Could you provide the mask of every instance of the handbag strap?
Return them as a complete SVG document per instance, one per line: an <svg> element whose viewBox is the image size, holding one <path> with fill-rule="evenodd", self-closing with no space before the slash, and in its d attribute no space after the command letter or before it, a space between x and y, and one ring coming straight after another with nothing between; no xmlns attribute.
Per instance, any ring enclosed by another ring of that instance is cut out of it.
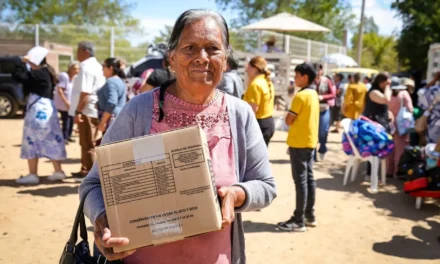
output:
<svg viewBox="0 0 440 264"><path fill-rule="evenodd" d="M87 231L85 221L85 217L83 212L84 204L88 194L93 190L100 187L94 187L87 192L84 197L81 201L78 207L77 213L75 219L72 229L69 241L69 242L73 247L76 243L78 238L78 229L80 226L80 235L83 240L87 241Z"/></svg>

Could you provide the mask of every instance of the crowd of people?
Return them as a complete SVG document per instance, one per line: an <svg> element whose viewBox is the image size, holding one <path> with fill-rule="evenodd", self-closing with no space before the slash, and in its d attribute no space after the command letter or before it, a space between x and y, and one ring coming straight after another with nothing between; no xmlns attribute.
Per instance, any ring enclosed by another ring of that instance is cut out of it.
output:
<svg viewBox="0 0 440 264"><path fill-rule="evenodd" d="M49 52L42 47L22 58L23 64L17 67L14 78L23 83L28 100L21 151L21 157L28 160L29 174L16 180L20 184L38 184L38 158L51 159L55 171L48 180L58 181L67 178L60 165L66 157L66 144L72 141L73 123L77 125L81 150L81 168L73 176L83 179L80 189L80 196L85 202L85 213L95 225L96 252L105 255L108 260L125 259L124 263L155 263L160 259L164 263L238 263L245 263L244 236L240 213L258 210L269 205L276 196L275 182L270 169L267 147L275 131L274 110L275 92L266 60L260 56L252 58L246 66L247 88L238 73L238 63L229 47L229 30L224 18L216 12L205 10L188 10L179 17L174 27L163 64L163 69L148 69L142 75L133 98L129 94L124 80L126 63L119 58L108 58L102 64L96 59L94 45L87 41L79 42L77 50L77 61L70 63L66 72L57 75L45 58ZM222 199L223 231L201 235L164 245L115 254L110 248L129 244L128 238L112 238L108 226L97 166L94 166L95 146L191 125L199 125L207 135L218 194ZM334 132L339 133L341 119L345 117L355 120L362 115L379 124L393 137L395 146L394 153L388 157L388 174L395 175L399 158L409 141L410 133L402 135L396 132L396 118L401 108L405 107L410 112L417 112L415 106L425 111L420 115L414 133L418 144L426 138L428 142L437 142L439 138L437 122L440 116L436 103L440 86L434 86L440 76L418 92L412 79L393 79L386 73L379 73L373 80L356 73L346 82L342 74L337 74L332 78L324 77L322 64L302 63L295 68L295 85L300 89L295 94L285 121L289 129L287 141L296 193L296 208L288 221L277 223L281 230L305 232L307 227L317 227L317 222L314 210L316 188L313 173L313 161L324 160L327 152L327 138L331 125L335 122ZM414 102L416 93L424 100ZM31 71L24 65L30 65Z"/></svg>

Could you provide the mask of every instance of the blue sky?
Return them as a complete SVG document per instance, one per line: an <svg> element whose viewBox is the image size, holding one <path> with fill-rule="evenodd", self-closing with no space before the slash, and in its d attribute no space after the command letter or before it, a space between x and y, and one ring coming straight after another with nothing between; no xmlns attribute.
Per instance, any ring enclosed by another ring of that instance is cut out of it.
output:
<svg viewBox="0 0 440 264"><path fill-rule="evenodd" d="M217 6L214 0L161 0L157 1L147 0L138 0L136 8L133 11L133 15L141 20L142 26L146 28L149 33L147 37L150 41L166 25L173 25L174 22L181 13L188 9L195 8L205 8L217 10ZM373 16L379 28L381 34L390 35L395 31L400 29L402 25L401 20L395 16L395 12L390 7L393 0L366 0L366 16ZM359 18L362 0L345 0L350 2L353 8L352 12ZM234 12L229 11L227 12L221 12L227 21L235 17Z"/></svg>

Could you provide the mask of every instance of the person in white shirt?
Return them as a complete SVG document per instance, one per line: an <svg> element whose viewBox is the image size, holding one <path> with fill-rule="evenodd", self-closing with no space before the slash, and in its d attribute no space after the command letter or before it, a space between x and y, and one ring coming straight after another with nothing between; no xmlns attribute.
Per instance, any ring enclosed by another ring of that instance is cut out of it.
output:
<svg viewBox="0 0 440 264"><path fill-rule="evenodd" d="M75 116L75 122L78 126L80 139L81 153L81 168L80 172L71 174L75 177L85 177L91 169L93 165L95 148L94 143L94 134L95 128L98 123L98 114L96 106L97 100L97 92L105 83L102 66L94 57L95 51L93 44L87 41L83 41L78 44L77 54L77 58L80 62L80 70L73 83L73 88L71 98L71 103L68 115Z"/></svg>
<svg viewBox="0 0 440 264"><path fill-rule="evenodd" d="M70 101L72 90L73 82L73 78L78 74L79 70L79 61L74 61L69 64L67 72L63 72L59 74L58 79L59 81L54 92L54 98L55 106L61 116L62 123L63 137L66 142L74 142L71 138L72 133L73 129L73 123L74 119L72 115L71 117L68 112L70 107Z"/></svg>

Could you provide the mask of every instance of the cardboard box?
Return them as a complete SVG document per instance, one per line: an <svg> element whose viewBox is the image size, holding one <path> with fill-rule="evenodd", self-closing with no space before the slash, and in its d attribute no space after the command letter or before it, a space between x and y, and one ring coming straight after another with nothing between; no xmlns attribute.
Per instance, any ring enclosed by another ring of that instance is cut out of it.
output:
<svg viewBox="0 0 440 264"><path fill-rule="evenodd" d="M127 237L130 241L128 246L113 249L117 252L153 245L161 244L208 232L220 230L221 226L221 214L211 165L210 156L205 133L200 127L190 127L164 133L131 139L98 147L96 151L103 193L109 225L113 237Z"/></svg>

